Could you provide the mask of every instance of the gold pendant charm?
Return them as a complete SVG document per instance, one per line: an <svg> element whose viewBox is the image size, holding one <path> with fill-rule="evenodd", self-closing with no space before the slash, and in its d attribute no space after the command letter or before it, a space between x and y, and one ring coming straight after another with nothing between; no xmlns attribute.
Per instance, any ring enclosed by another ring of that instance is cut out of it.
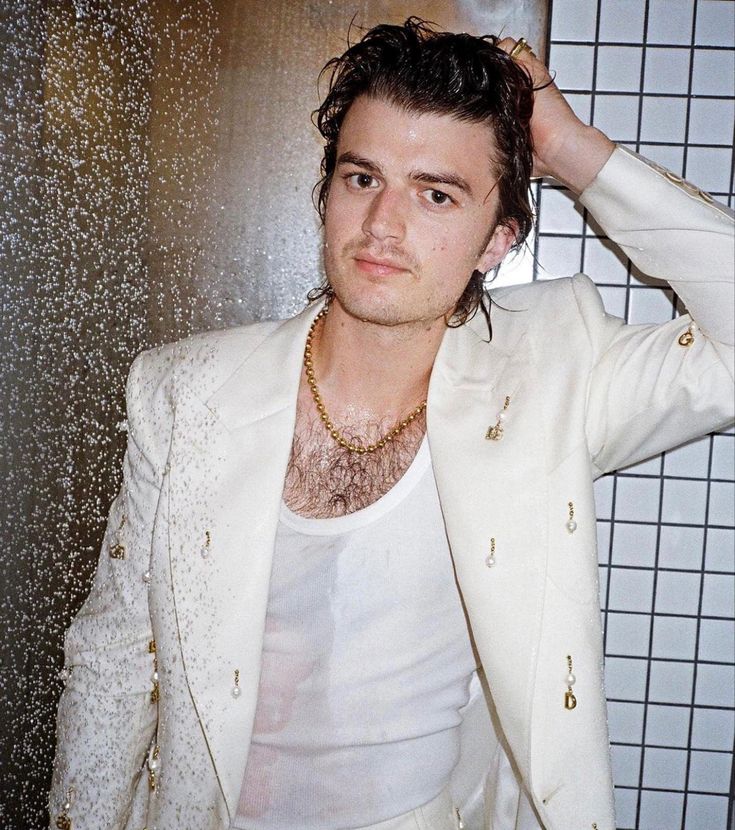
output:
<svg viewBox="0 0 735 830"><path fill-rule="evenodd" d="M510 397L506 395L503 408L496 416L497 419L495 424L490 426L487 431L485 436L486 440L498 441L502 439L504 431L503 423L506 417L506 412L510 403Z"/></svg>
<svg viewBox="0 0 735 830"><path fill-rule="evenodd" d="M57 830L72 830L72 823L70 818L67 814L63 813L56 817L55 824Z"/></svg>
<svg viewBox="0 0 735 830"><path fill-rule="evenodd" d="M577 703L576 698L570 688L565 692L564 701L564 708L567 710L572 710L576 707Z"/></svg>

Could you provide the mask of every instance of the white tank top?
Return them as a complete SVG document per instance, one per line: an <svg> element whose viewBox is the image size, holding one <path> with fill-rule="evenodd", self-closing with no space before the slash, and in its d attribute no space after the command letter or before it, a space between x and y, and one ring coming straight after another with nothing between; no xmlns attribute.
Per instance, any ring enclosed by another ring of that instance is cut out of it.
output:
<svg viewBox="0 0 735 830"><path fill-rule="evenodd" d="M459 753L458 728L475 662L451 560L426 439L411 465L396 485L374 504L346 516L328 519L309 519L296 515L283 504L276 540L265 629L260 686L251 745L234 828L251 830L342 830L372 824L405 813L434 798L448 782Z"/></svg>

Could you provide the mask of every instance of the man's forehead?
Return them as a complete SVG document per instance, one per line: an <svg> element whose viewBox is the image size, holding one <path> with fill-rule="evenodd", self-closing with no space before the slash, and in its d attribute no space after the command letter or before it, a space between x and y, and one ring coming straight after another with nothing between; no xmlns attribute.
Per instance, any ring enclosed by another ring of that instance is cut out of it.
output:
<svg viewBox="0 0 735 830"><path fill-rule="evenodd" d="M384 99L361 96L351 105L342 124L337 145L337 161L349 154L379 167L399 163L406 174L418 171L440 168L468 179L488 175L493 167L495 143L492 128L486 124L457 119L450 114L412 111Z"/></svg>

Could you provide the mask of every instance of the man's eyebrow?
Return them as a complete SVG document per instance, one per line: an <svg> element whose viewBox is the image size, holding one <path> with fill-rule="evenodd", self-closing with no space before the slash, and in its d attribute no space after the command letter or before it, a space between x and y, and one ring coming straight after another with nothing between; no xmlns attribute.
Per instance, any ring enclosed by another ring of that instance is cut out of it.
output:
<svg viewBox="0 0 735 830"><path fill-rule="evenodd" d="M375 162L351 152L347 151L339 156L336 163L337 165L344 164L349 164L366 169L374 173L380 173L381 169Z"/></svg>
<svg viewBox="0 0 735 830"><path fill-rule="evenodd" d="M411 179L418 182L429 184L442 184L452 186L458 189L471 198L473 197L473 192L468 182L462 177L457 174L445 172L412 171L411 175Z"/></svg>

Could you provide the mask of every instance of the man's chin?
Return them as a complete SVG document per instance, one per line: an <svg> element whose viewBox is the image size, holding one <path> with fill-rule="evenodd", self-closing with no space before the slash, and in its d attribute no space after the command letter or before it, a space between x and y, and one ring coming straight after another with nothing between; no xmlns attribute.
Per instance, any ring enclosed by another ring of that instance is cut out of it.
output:
<svg viewBox="0 0 735 830"><path fill-rule="evenodd" d="M395 302L370 300L363 298L347 297L336 295L333 302L337 302L345 314L363 323L391 328L405 326L426 328L432 326L437 319L442 319L442 314L428 314L424 316L417 314L417 310Z"/></svg>

